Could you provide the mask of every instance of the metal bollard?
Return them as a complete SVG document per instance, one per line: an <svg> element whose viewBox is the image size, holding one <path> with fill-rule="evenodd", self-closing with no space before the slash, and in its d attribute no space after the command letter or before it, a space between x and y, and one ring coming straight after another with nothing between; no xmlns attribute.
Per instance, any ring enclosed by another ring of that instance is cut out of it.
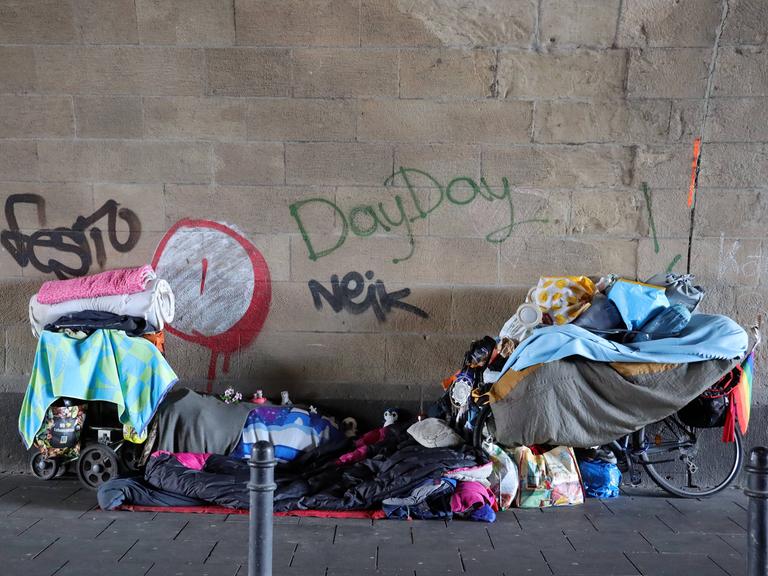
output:
<svg viewBox="0 0 768 576"><path fill-rule="evenodd" d="M273 445L267 441L259 441L254 445L249 465L251 467L248 488L250 492L249 535L248 576L272 576L273 527L273 493L276 488L274 481L274 469L276 465Z"/></svg>
<svg viewBox="0 0 768 576"><path fill-rule="evenodd" d="M749 498L747 544L748 565L747 576L768 576L768 448L762 447L756 447L751 451L749 461L745 468L747 475L747 487L744 491Z"/></svg>

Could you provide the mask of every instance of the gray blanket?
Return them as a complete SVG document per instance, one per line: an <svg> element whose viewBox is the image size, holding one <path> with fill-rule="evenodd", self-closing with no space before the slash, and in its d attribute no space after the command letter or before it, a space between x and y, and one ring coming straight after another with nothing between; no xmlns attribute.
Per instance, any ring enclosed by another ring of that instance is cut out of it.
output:
<svg viewBox="0 0 768 576"><path fill-rule="evenodd" d="M255 406L249 403L227 404L215 397L202 395L185 388L172 390L166 397L157 412L158 436L157 450L165 450L171 452L183 452L229 454L236 446L241 436L248 414Z"/></svg>
<svg viewBox="0 0 768 576"><path fill-rule="evenodd" d="M736 364L736 360L715 360L686 364L603 363L579 359L567 359L530 367L520 372L508 371L494 386L489 394L496 428L496 440L505 446L543 444L589 447L607 443L673 414L715 383Z"/></svg>

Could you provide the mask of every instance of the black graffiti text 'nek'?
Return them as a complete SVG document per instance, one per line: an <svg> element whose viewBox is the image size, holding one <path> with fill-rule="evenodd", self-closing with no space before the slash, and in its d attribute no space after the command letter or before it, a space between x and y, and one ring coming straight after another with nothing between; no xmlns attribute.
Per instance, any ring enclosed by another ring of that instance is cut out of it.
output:
<svg viewBox="0 0 768 576"><path fill-rule="evenodd" d="M107 258L103 231L96 224L106 216L106 232L109 243L117 252L123 253L128 252L136 246L141 235L141 223L136 213L126 208L120 208L116 200L109 200L89 216L78 216L71 227L46 228L46 200L38 194L11 194L5 202L5 217L8 228L0 233L0 243L21 267L31 266L44 273L52 272L60 279L82 276L88 273L95 257L99 267L103 268ZM20 229L16 211L16 205L32 205L36 210L39 229L28 235ZM55 258L41 259L37 252L38 248L52 250L75 258L76 265L68 265ZM118 219L123 220L128 227L128 235L124 242L118 238L117 225Z"/></svg>
<svg viewBox="0 0 768 576"><path fill-rule="evenodd" d="M308 286L312 295L315 308L319 310L323 308L323 298L328 303L333 311L337 313L343 310L355 315L361 314L370 308L378 320L384 322L388 313L395 308L411 313L422 318L429 318L429 313L411 304L401 301L409 296L412 292L408 287L392 292L388 292L383 281L377 279L373 281L374 273L370 271L365 272L365 278L358 272L353 271L348 273L341 279L335 274L330 277L331 291L316 280L309 280ZM364 291L366 296L361 300L355 301L358 297L362 296ZM372 281L366 288L365 279Z"/></svg>

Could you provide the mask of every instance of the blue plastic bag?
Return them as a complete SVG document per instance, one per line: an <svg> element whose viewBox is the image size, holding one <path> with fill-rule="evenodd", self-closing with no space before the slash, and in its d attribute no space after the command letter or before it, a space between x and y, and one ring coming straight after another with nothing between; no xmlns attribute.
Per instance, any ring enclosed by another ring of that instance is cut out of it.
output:
<svg viewBox="0 0 768 576"><path fill-rule="evenodd" d="M593 498L614 498L619 496L619 489L621 482L621 473L615 464L598 460L584 460L579 462L582 479L586 495Z"/></svg>
<svg viewBox="0 0 768 576"><path fill-rule="evenodd" d="M639 330L649 318L664 308L669 307L669 301L665 294L665 288L623 279L619 279L614 283L607 296L616 306L628 330Z"/></svg>

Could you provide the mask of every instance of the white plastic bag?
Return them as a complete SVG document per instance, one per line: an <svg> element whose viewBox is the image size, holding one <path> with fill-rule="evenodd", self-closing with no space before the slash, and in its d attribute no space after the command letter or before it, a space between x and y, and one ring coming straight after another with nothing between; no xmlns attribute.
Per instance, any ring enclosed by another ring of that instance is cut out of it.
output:
<svg viewBox="0 0 768 576"><path fill-rule="evenodd" d="M484 442L483 447L487 453L493 465L493 470L490 478L491 488L498 503L500 510L505 510L511 507L515 501L519 485L519 476L517 466L511 457L500 446L488 442Z"/></svg>

